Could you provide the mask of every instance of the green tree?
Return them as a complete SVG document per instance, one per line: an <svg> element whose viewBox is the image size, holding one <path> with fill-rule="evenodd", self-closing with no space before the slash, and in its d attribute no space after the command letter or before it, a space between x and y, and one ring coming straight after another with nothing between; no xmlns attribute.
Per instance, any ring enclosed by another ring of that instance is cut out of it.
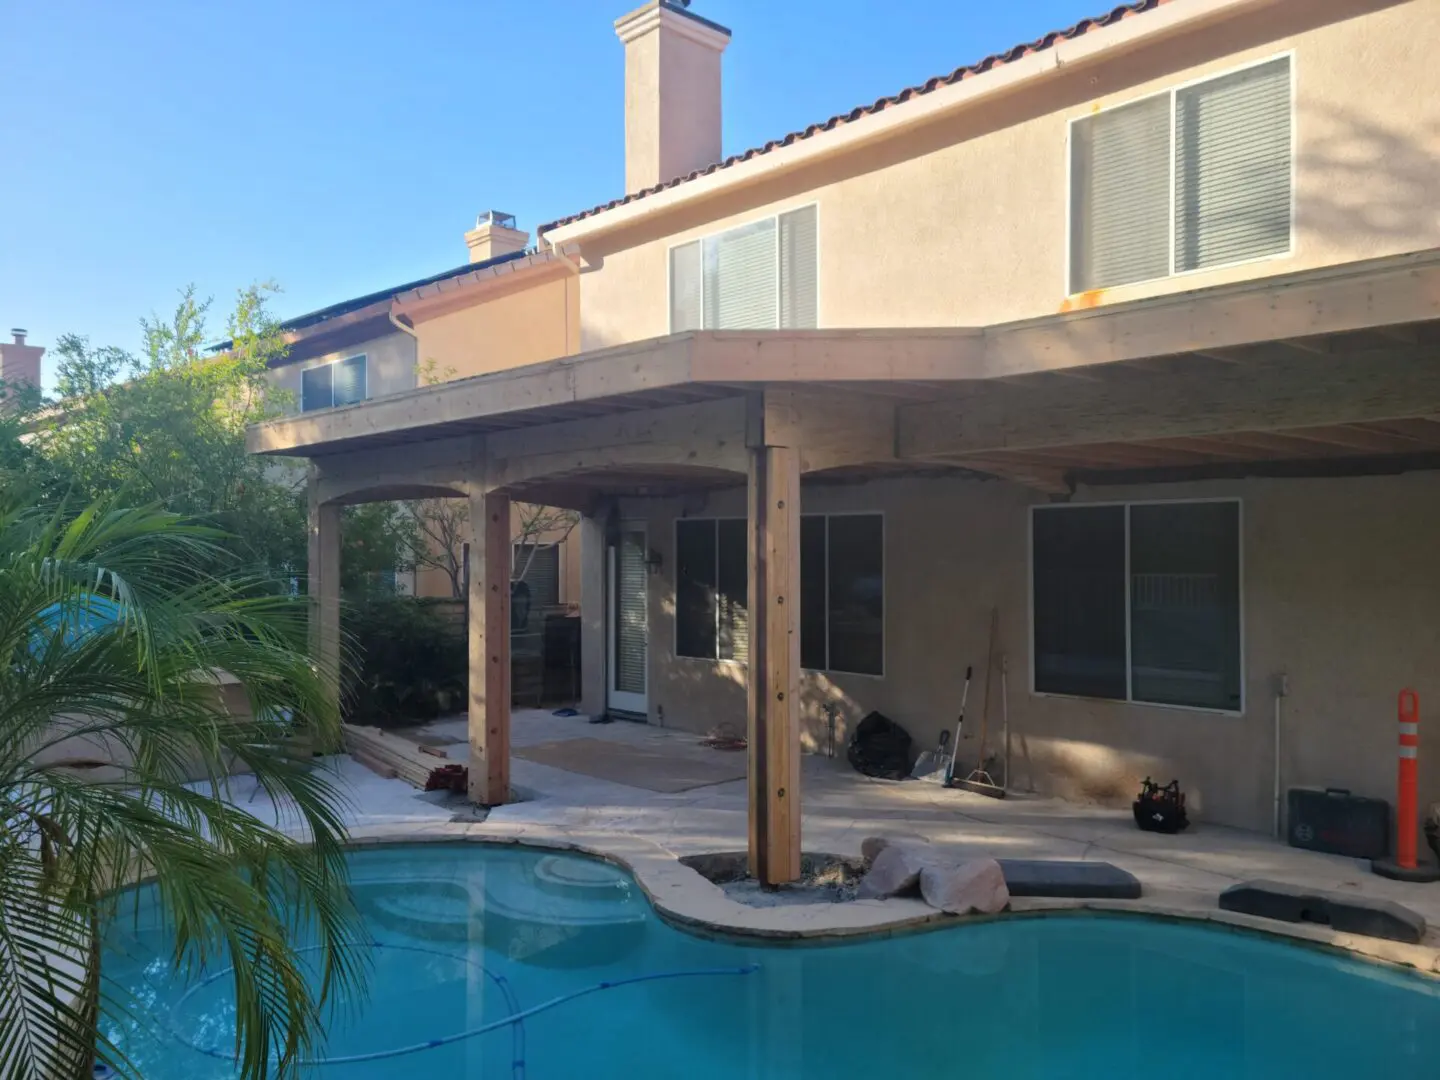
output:
<svg viewBox="0 0 1440 1080"><path fill-rule="evenodd" d="M240 291L225 326L227 341L222 349L210 346L209 316L212 305L187 287L168 319L142 319L144 350L138 357L113 346L96 346L76 335L63 335L56 343L58 401L35 418L29 470L35 482L93 499L124 491L130 503L156 503L167 510L211 523L227 534L226 544L246 563L301 583L307 566L305 472L296 462L250 456L245 447L245 428L294 410L294 394L276 387L271 370L287 356L286 338L267 308L274 286L260 285ZM405 568L414 525L399 507L384 504L347 513L342 567L351 587L373 582L378 572Z"/></svg>
<svg viewBox="0 0 1440 1080"><path fill-rule="evenodd" d="M237 1066L245 1078L292 1075L322 1040L327 1007L362 984L358 922L346 891L339 797L303 755L288 748L299 722L320 749L336 745L339 717L326 689L330 673L317 671L304 647L306 606L236 568L227 535L158 509L123 509L106 500L75 513L18 499L11 489L0 496L0 823L0 1076L28 1080L89 1076L96 1057L129 1074L134 1068L110 1037L131 1006L104 977L101 935L137 877L154 878L158 902L175 932L174 969L233 966ZM267 825L223 798L225 779L237 764L253 772L259 784L302 825L305 843ZM244 688L250 715L231 715L216 690L217 672L230 673ZM118 764L119 778L100 782L84 774L99 745ZM319 959L299 956L298 940L314 940ZM197 774L210 784L186 785Z"/></svg>

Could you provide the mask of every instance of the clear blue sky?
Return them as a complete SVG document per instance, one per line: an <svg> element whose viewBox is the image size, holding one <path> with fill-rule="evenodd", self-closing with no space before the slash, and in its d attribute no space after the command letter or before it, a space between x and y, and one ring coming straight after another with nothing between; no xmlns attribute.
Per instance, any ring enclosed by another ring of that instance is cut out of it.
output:
<svg viewBox="0 0 1440 1080"><path fill-rule="evenodd" d="M0 330L20 324L45 346L67 330L88 335L95 344L138 345L138 317L170 308L179 288L192 281L224 310L237 287L269 279L283 287L276 311L286 317L464 263L463 232L485 207L512 212L525 229L623 193L623 54L611 23L633 5L625 0L254 0L245 4L173 0L0 0L0 162ZM725 58L724 145L730 154L1107 9L1117 0L695 0L693 11L730 27L735 35Z"/></svg>

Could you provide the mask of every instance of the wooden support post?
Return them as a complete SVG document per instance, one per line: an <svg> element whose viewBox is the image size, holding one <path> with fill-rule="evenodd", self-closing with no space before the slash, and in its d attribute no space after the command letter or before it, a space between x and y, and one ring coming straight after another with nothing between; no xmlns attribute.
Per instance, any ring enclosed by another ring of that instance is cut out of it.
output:
<svg viewBox="0 0 1440 1080"><path fill-rule="evenodd" d="M326 683L331 701L338 707L340 691L340 569L341 547L340 529L341 507L332 503L322 503L318 495L316 479L312 473L309 483L307 584L311 607L309 619L309 642L311 656Z"/></svg>
<svg viewBox="0 0 1440 1080"><path fill-rule="evenodd" d="M748 496L750 652L747 687L749 806L749 856L751 873L764 885L777 885L797 879L801 872L801 808L798 711L799 649L799 610L800 452L799 447L767 445L773 425L767 425L752 425Z"/></svg>
<svg viewBox="0 0 1440 1080"><path fill-rule="evenodd" d="M469 675L468 729L470 746L469 797L475 803L492 807L508 802L510 791L510 621L511 507L509 495L485 491L483 483L471 491L470 506L472 537L470 550L468 615Z"/></svg>

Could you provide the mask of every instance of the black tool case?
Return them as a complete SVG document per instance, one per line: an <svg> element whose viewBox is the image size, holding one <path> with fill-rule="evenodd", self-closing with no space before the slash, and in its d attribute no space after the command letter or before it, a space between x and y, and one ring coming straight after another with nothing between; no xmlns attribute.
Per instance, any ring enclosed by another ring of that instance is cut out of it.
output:
<svg viewBox="0 0 1440 1080"><path fill-rule="evenodd" d="M1391 831L1390 805L1386 800L1353 795L1348 790L1335 788L1319 789L1291 788L1288 792L1287 834L1289 844L1298 848L1368 859L1384 857L1389 851Z"/></svg>

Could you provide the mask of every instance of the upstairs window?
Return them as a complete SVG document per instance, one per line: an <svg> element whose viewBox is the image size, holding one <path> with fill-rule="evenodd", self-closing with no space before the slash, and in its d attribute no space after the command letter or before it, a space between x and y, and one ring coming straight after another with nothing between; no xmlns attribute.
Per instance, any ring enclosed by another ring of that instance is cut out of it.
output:
<svg viewBox="0 0 1440 1080"><path fill-rule="evenodd" d="M367 396L366 373L366 359L363 354L327 364L304 369L302 373L301 403L302 411L306 412L352 404L365 400Z"/></svg>
<svg viewBox="0 0 1440 1080"><path fill-rule="evenodd" d="M1291 59L1286 56L1075 120L1071 129L1070 292L1104 288L1287 253L1291 249L1292 153Z"/></svg>
<svg viewBox="0 0 1440 1080"><path fill-rule="evenodd" d="M816 207L811 205L673 247L670 253L670 320L672 333L689 330L802 329L817 326L817 278Z"/></svg>

